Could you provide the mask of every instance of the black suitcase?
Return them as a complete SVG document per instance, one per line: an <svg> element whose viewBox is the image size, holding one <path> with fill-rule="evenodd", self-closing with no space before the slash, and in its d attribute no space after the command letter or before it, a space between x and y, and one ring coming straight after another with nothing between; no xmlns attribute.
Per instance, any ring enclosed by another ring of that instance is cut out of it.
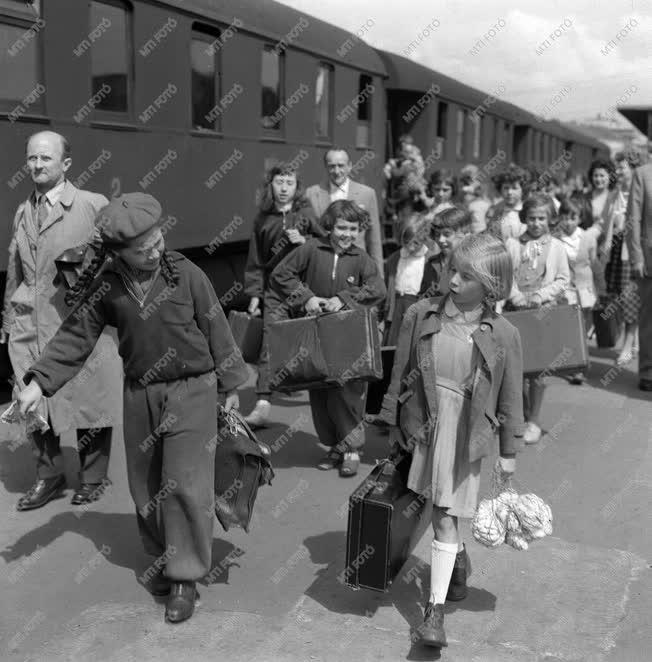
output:
<svg viewBox="0 0 652 662"><path fill-rule="evenodd" d="M369 384L366 403L365 413L371 416L378 415L381 411L383 399L391 380L391 373L393 365L396 348L395 346L385 346L381 348L381 356L383 375L381 380L372 382Z"/></svg>
<svg viewBox="0 0 652 662"><path fill-rule="evenodd" d="M423 517L425 499L409 490L406 486L411 456L406 456L396 468L390 460L384 460L376 466L366 480L354 491L349 500L346 558L346 566L340 577L345 584L352 588L365 588L380 591L387 591L405 563L427 527L430 519Z"/></svg>
<svg viewBox="0 0 652 662"><path fill-rule="evenodd" d="M270 384L273 390L289 392L306 389L334 387L355 380L372 381L382 378L381 353L376 314L371 309L360 308L353 310L345 310L300 318L276 321L269 324L268 333L270 364Z"/></svg>
<svg viewBox="0 0 652 662"><path fill-rule="evenodd" d="M573 373L587 369L589 364L588 347L582 312L579 306L565 305L557 305L548 307L527 309L504 313L504 317L520 331L523 355L523 372L526 376Z"/></svg>
<svg viewBox="0 0 652 662"><path fill-rule="evenodd" d="M215 498L215 513L224 530L228 531L231 526L237 526L248 532L253 509L259 486L271 483L274 475L270 460L272 451L266 444L259 442L238 411L227 412L220 406L218 418L218 431L216 442L214 488Z"/></svg>
<svg viewBox="0 0 652 662"><path fill-rule="evenodd" d="M618 334L618 322L616 312L609 304L606 307L600 306L593 311L593 322L598 348L612 348L616 345Z"/></svg>

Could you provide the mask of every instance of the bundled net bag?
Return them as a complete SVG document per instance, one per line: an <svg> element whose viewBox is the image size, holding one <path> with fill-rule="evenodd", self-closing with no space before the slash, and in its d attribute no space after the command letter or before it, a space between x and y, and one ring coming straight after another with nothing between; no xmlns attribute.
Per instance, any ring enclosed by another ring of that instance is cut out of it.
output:
<svg viewBox="0 0 652 662"><path fill-rule="evenodd" d="M50 429L46 420L41 415L36 412L29 412L24 415L20 413L20 406L18 401L14 400L11 404L0 416L0 422L7 424L18 424L23 425L27 434L37 431L44 432Z"/></svg>
<svg viewBox="0 0 652 662"><path fill-rule="evenodd" d="M530 542L552 534L552 514L550 506L534 493L519 494L511 487L511 480L501 481L494 471L492 482L491 497L480 501L471 525L471 531L476 541L487 547L496 547L504 543L520 551L528 550Z"/></svg>

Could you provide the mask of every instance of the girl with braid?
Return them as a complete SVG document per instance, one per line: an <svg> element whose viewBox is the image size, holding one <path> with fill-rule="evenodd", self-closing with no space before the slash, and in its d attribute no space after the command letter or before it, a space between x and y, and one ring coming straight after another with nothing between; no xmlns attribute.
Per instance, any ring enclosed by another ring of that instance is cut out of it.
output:
<svg viewBox="0 0 652 662"><path fill-rule="evenodd" d="M117 327L120 354L124 363L124 430L129 488L136 507L138 527L146 552L153 557L147 571L138 579L156 596L168 595L166 620L177 623L191 617L198 595L194 584L210 571L213 522L214 460L217 425L218 391L224 395L226 410L239 406L235 389L247 379L247 369L236 346L215 291L204 273L181 254L166 250L160 226L161 206L151 195L134 193L115 198L100 211L96 223L102 242L67 299L75 307L24 378L27 387L18 396L23 413L35 409L42 396L50 397L80 371L106 324Z"/></svg>

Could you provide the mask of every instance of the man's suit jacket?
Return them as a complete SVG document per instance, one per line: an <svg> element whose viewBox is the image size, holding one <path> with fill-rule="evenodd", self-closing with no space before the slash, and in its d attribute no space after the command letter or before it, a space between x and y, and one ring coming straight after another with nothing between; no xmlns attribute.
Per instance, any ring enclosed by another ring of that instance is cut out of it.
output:
<svg viewBox="0 0 652 662"><path fill-rule="evenodd" d="M360 233L356 241L356 245L368 253L377 264L381 277L383 273L383 258L381 230L376 193L371 187L349 180L348 199L366 210L370 216L370 225L365 233ZM331 203L328 183L321 183L309 187L306 192L306 196L310 202L316 215L320 218Z"/></svg>
<svg viewBox="0 0 652 662"><path fill-rule="evenodd" d="M648 278L652 278L652 162L636 169L634 173L628 203L626 226L626 237L631 265L643 264Z"/></svg>

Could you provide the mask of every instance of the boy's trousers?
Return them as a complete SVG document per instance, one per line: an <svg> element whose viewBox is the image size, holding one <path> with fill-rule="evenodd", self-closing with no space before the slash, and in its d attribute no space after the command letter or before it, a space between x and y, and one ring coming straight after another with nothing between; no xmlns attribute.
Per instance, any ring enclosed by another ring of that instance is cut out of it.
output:
<svg viewBox="0 0 652 662"><path fill-rule="evenodd" d="M341 452L361 449L364 444L364 427L363 423L367 388L366 382L353 381L347 383L340 387L309 390L309 398L313 420L320 443L329 447L336 447Z"/></svg>
<svg viewBox="0 0 652 662"><path fill-rule="evenodd" d="M213 521L215 444L217 432L217 387L212 373L143 386L138 382L125 380L124 403L124 431L129 488L136 507L138 527L147 553L154 556L166 555L166 575L174 581L199 580L209 572L211 564Z"/></svg>

